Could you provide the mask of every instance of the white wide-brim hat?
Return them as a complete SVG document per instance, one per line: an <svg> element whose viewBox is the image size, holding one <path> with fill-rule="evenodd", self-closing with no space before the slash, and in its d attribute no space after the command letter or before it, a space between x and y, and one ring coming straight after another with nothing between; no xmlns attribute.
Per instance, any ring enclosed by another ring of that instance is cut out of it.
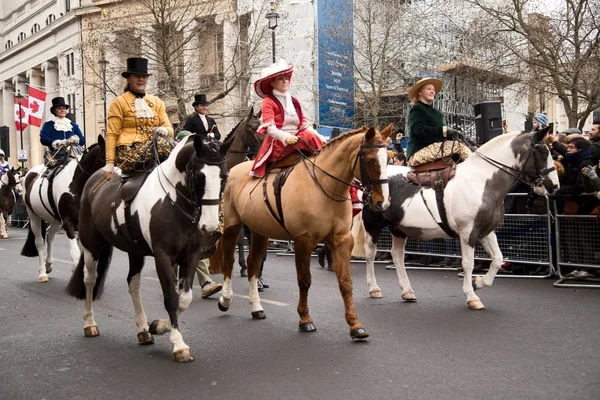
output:
<svg viewBox="0 0 600 400"><path fill-rule="evenodd" d="M431 84L433 85L437 95L441 90L443 85L441 80L436 78L425 78L420 80L409 90L408 94L409 100L413 101L413 100L417 98L419 91L424 85Z"/></svg>
<svg viewBox="0 0 600 400"><path fill-rule="evenodd" d="M288 63L283 60L279 60L278 62L266 68L261 71L261 77L255 81L254 86L256 92L259 97L263 98L267 97L272 94L271 82L277 78L281 76L289 76L291 81L292 72L294 67L292 63Z"/></svg>

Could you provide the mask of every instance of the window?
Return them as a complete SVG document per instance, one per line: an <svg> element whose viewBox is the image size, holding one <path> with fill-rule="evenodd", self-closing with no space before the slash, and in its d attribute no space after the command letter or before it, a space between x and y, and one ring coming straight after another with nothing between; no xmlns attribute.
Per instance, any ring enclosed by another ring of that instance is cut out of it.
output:
<svg viewBox="0 0 600 400"><path fill-rule="evenodd" d="M184 72L184 67L183 40L184 38L182 30L178 30L173 26L162 26L156 30L156 34L161 36L156 38L156 44L158 49L159 59L163 62L158 62L156 66L158 74L158 86L160 90L166 93L172 93L176 90L181 88L183 84Z"/></svg>
<svg viewBox="0 0 600 400"><path fill-rule="evenodd" d="M70 76L75 74L74 54L75 53L69 53L66 58L66 62L67 64L66 66L67 76Z"/></svg>
<svg viewBox="0 0 600 400"><path fill-rule="evenodd" d="M10 49L13 45L13 42L11 40L7 40L6 45L5 43L5 48L6 50Z"/></svg>
<svg viewBox="0 0 600 400"><path fill-rule="evenodd" d="M200 85L204 88L210 87L221 80L224 68L223 59L223 26L216 24L211 18L199 21L202 26L199 33L200 37L200 45L198 50L199 58L199 71L201 71L200 81Z"/></svg>
<svg viewBox="0 0 600 400"><path fill-rule="evenodd" d="M50 25L51 23L55 21L56 18L54 14L50 14L46 19L46 26Z"/></svg>
<svg viewBox="0 0 600 400"><path fill-rule="evenodd" d="M18 38L18 42L20 42L26 39L26 34L24 32L20 32Z"/></svg>
<svg viewBox="0 0 600 400"><path fill-rule="evenodd" d="M31 31L31 33L32 35L40 30L41 28L39 24L35 23L32 28Z"/></svg>
<svg viewBox="0 0 600 400"><path fill-rule="evenodd" d="M68 112L72 115L68 116L68 118L70 118L72 122L77 122L75 121L76 117L76 108L77 110L76 103L76 96L73 92L72 94L67 94L67 103L70 107Z"/></svg>
<svg viewBox="0 0 600 400"><path fill-rule="evenodd" d="M65 9L67 13L71 10L71 3L70 5L71 1L69 0L65 0Z"/></svg>

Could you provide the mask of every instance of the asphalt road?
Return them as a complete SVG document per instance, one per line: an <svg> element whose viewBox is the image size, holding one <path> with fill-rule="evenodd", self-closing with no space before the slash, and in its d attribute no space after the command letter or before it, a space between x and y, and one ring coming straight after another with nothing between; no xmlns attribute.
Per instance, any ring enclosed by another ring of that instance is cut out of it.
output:
<svg viewBox="0 0 600 400"><path fill-rule="evenodd" d="M296 305L298 293L292 257L280 257L270 253L264 275L272 287L261 294L268 319L257 321L251 319L245 280L237 274L233 284L236 296L228 313L217 310L217 299L200 299L200 290L182 319L182 334L197 360L189 364L174 363L168 336L157 337L154 346L138 346L132 304L126 285L127 264L124 253L115 252L102 298L94 304L100 337L86 339L83 334L83 303L64 294L70 273L65 235L57 235L54 269L47 284L36 283L37 260L18 256L27 230L9 229L10 239L0 241L0 399L154 399L177 398L200 399L473 399L600 399L600 291L591 289L556 289L550 280L496 279L493 287L477 292L488 309L471 312L466 306L461 281L454 271L408 271L419 302L402 303L395 273L377 264L376 275L385 297L377 300L368 297L363 264L353 262L354 294L358 316L371 336L366 342L351 341L335 274L320 268L313 257L313 283L308 299L317 333L298 333ZM142 294L148 319L166 317L152 259L148 259L142 282Z"/></svg>

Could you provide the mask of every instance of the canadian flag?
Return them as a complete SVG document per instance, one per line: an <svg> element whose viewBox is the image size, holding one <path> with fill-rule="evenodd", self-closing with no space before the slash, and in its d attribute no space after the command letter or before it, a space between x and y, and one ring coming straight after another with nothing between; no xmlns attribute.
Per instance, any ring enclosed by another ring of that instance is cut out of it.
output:
<svg viewBox="0 0 600 400"><path fill-rule="evenodd" d="M28 99L24 97L21 100L21 106L19 106L18 100L16 97L14 100L15 119L17 132L23 130L29 125L29 113L30 115Z"/></svg>
<svg viewBox="0 0 600 400"><path fill-rule="evenodd" d="M39 127L41 126L44 109L47 93L43 91L30 86L29 89L29 97L28 101L30 114L29 117L29 123L33 126Z"/></svg>

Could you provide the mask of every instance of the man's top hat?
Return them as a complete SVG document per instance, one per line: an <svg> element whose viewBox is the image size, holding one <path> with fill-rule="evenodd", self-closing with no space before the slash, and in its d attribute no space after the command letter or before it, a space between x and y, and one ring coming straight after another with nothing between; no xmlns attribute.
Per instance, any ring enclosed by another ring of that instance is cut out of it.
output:
<svg viewBox="0 0 600 400"><path fill-rule="evenodd" d="M196 95L195 96L195 100L192 104L193 107L200 104L205 105L209 104L206 98L206 94L198 94Z"/></svg>
<svg viewBox="0 0 600 400"><path fill-rule="evenodd" d="M50 108L50 112L54 115L56 115L55 112L54 113L56 107L62 106L66 107L67 111L71 107L67 104L66 103L64 98L62 97L56 97L52 99L52 107Z"/></svg>
<svg viewBox="0 0 600 400"><path fill-rule="evenodd" d="M122 76L125 78L132 74L147 76L151 74L148 73L148 60L144 58L127 58L127 70L124 72L122 72Z"/></svg>

